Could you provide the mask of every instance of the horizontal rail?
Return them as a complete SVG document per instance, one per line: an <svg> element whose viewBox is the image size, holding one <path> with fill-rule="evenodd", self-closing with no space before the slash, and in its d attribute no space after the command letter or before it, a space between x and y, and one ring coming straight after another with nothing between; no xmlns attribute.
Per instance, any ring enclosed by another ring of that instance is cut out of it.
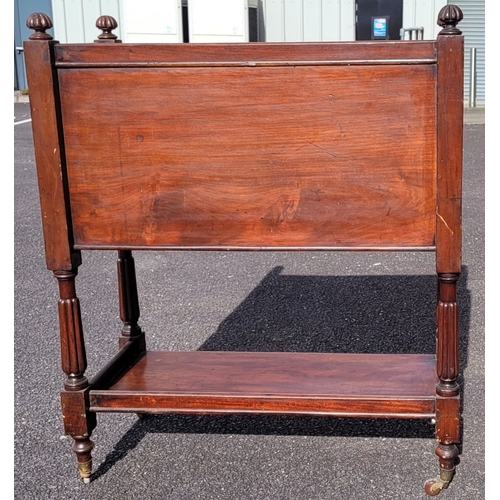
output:
<svg viewBox="0 0 500 500"><path fill-rule="evenodd" d="M126 343L124 345L100 371L94 376L90 382L90 386L94 389L98 389L109 385L126 370L128 366L136 361L146 354L143 352L138 352L137 346L138 338L134 338Z"/></svg>
<svg viewBox="0 0 500 500"><path fill-rule="evenodd" d="M169 251L262 251L339 251L358 251L403 252L426 251L436 251L436 246L396 246L392 247L362 246L351 247L347 246L331 247L322 246L318 247L282 246L237 246L179 246L157 245L140 246L128 245L82 245L74 244L75 250L124 250L145 251L149 250L154 251L160 250Z"/></svg>
<svg viewBox="0 0 500 500"><path fill-rule="evenodd" d="M437 60L436 42L431 41L373 42L304 43L199 44L54 44L55 65L63 68L80 67L133 67L220 66L224 67L239 66L330 65L405 64L434 64Z"/></svg>
<svg viewBox="0 0 500 500"><path fill-rule="evenodd" d="M56 67L61 68L154 68L211 67L284 67L307 66L345 66L368 65L420 65L433 64L437 61L433 59L370 59L363 60L357 59L347 60L311 61L307 60L299 61L225 61L218 62L216 61L182 62L81 62L56 62Z"/></svg>

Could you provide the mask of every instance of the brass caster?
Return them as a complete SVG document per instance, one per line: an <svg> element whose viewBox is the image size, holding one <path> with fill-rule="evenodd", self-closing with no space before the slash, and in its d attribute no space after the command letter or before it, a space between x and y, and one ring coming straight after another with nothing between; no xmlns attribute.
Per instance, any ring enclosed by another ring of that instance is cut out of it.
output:
<svg viewBox="0 0 500 500"><path fill-rule="evenodd" d="M91 460L87 462L82 462L78 463L78 465L80 476L84 484L88 484L91 482L91 478L92 460Z"/></svg>
<svg viewBox="0 0 500 500"><path fill-rule="evenodd" d="M430 480L426 481L424 488L427 495L431 496L435 496L439 494L442 490L448 488L449 485L454 474L454 471L441 470L440 476Z"/></svg>
<svg viewBox="0 0 500 500"><path fill-rule="evenodd" d="M424 488L425 489L425 493L430 496L435 496L439 494L444 487L443 483L438 479L431 479L427 481L426 482Z"/></svg>

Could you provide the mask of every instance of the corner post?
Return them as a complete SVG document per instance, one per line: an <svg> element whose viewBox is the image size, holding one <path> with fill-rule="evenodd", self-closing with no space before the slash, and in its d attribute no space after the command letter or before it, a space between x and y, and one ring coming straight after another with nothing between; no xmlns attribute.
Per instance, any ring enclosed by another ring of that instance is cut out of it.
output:
<svg viewBox="0 0 500 500"><path fill-rule="evenodd" d="M438 16L438 25L443 28L437 36L437 189L436 216L436 267L438 283L438 292L436 312L437 323L436 354L438 383L436 389L436 453L439 458L440 474L436 479L426 481L425 492L433 497L448 486L455 472L455 463L459 453L457 445L460 441L460 397L457 379L459 372L459 338L457 284L461 270L462 223L461 218L463 119L464 108L463 99L463 68L464 42L457 24L464 18L460 7L449 4L442 8Z"/></svg>
<svg viewBox="0 0 500 500"><path fill-rule="evenodd" d="M46 31L52 27L52 20L44 13L32 13L25 23L34 32L24 44L27 77L30 91L30 102L33 134L47 269L53 271L59 286L59 301L58 306L62 370L67 375L61 395L62 415L65 433L73 438L74 444L72 449L76 453L80 475L84 482L89 482L91 473L91 451L94 445L89 438L96 424L95 413L89 411L89 383L85 375L87 363L79 302L75 289L75 280L81 261L81 253L74 249L74 241L70 207L63 131L60 108L59 88L55 52L58 43Z"/></svg>

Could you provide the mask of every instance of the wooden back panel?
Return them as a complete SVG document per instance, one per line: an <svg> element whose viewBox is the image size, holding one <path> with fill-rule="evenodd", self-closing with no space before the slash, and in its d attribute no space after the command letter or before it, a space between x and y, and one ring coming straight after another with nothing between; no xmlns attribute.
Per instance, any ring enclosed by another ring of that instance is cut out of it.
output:
<svg viewBox="0 0 500 500"><path fill-rule="evenodd" d="M435 250L437 273L461 272L461 208L463 109L463 38L456 26L462 16L458 8L449 5L440 12L440 33L435 41L215 44L121 44L111 32L117 21L104 15L96 23L103 31L94 44L60 44L45 32L52 24L45 14L32 14L27 24L35 31L24 45L30 98L47 266L51 270L73 270L81 263L80 250L89 248L170 249L322 249Z"/></svg>
<svg viewBox="0 0 500 500"><path fill-rule="evenodd" d="M375 43L313 44L274 44L224 45L143 46L122 44L85 46L56 46L56 60L75 248L243 248L427 248L435 246L436 176L436 67L435 44L431 42Z"/></svg>

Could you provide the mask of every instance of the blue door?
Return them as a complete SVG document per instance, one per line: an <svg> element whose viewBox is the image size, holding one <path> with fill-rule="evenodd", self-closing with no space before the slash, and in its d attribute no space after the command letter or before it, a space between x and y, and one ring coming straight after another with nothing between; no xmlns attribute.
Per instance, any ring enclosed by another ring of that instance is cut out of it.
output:
<svg viewBox="0 0 500 500"><path fill-rule="evenodd" d="M14 4L14 63L14 90L22 90L27 88L23 48L23 41L27 39L33 32L26 27L26 21L29 15L35 12L43 12L52 18L52 7L51 0L15 0ZM53 29L47 31L53 36Z"/></svg>

